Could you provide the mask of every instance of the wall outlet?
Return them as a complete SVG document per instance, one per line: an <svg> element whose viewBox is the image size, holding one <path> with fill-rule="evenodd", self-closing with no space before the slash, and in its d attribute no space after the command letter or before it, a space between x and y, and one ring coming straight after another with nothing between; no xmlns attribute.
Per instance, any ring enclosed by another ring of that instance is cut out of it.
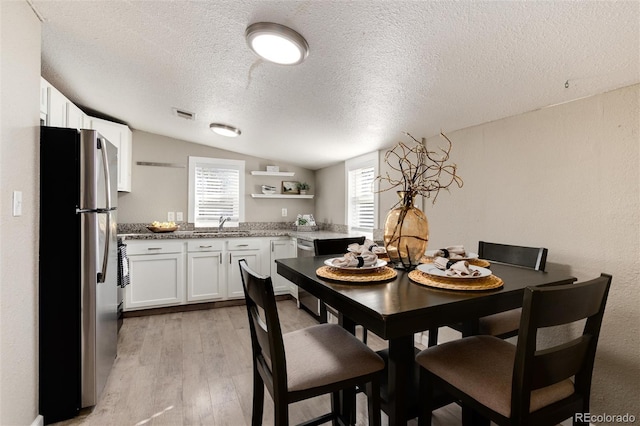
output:
<svg viewBox="0 0 640 426"><path fill-rule="evenodd" d="M167 219L170 223L171 222L175 221L175 212L168 212L167 215Z"/></svg>
<svg viewBox="0 0 640 426"><path fill-rule="evenodd" d="M181 222L184 220L183 216L183 212L176 212L176 221Z"/></svg>
<svg viewBox="0 0 640 426"><path fill-rule="evenodd" d="M282 212L281 213L282 217L286 217L287 215L287 208L282 208Z"/></svg>

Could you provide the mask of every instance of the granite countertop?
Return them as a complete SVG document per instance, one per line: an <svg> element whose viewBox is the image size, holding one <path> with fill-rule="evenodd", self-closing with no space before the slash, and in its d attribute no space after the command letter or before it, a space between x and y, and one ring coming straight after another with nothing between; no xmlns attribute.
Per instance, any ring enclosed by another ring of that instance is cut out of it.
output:
<svg viewBox="0 0 640 426"><path fill-rule="evenodd" d="M129 233L119 233L118 236L122 241L131 240L154 240L177 239L193 239L216 238L267 237L293 237L304 240L311 241L315 239L339 238L364 235L360 232L353 232L343 233L331 231L305 231L303 232L290 229L271 229L249 230L231 230L228 228L221 232L207 232L179 231L164 233L155 233L148 231Z"/></svg>

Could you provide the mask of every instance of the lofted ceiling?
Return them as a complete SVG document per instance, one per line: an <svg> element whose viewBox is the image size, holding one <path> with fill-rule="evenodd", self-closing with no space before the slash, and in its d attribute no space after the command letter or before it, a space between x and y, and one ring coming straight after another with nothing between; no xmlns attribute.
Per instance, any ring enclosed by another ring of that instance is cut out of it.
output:
<svg viewBox="0 0 640 426"><path fill-rule="evenodd" d="M590 1L355 1L333 0L297 1L234 0L220 1L62 1L29 0L42 19L42 75L75 104L128 124L131 128L312 169L325 167L355 156L391 146L409 132L418 138L452 131L623 87L640 82L640 1ZM277 65L261 60L248 49L243 35L248 24L264 21L287 25L302 34L310 45L310 55L298 66ZM239 126L243 134L237 138L225 138L209 131L211 121ZM174 115L173 108L196 113L195 122Z"/></svg>

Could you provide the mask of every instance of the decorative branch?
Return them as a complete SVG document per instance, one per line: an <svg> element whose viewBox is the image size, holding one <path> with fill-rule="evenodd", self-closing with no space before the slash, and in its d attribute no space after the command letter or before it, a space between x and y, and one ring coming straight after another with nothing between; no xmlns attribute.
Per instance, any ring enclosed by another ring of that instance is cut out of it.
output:
<svg viewBox="0 0 640 426"><path fill-rule="evenodd" d="M452 142L444 133L440 133L441 137L445 139L447 143L446 148L439 147L435 150L429 150L425 137L420 142L410 134L405 132L415 143L412 147L403 142L399 142L385 154L384 160L392 171L399 172L399 177L392 177L388 170L384 175L377 176L376 180L387 183L389 187L376 191L382 192L400 187L399 191L403 191L409 196L421 195L426 198L433 198L432 202L434 204L441 189L449 191L450 186L455 183L460 189L463 185L463 179L457 175L457 164L448 164L452 147Z"/></svg>

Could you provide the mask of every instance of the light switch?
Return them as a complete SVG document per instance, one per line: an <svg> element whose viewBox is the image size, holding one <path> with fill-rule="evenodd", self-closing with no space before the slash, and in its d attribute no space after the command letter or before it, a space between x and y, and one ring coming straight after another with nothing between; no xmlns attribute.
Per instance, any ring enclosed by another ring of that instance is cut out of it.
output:
<svg viewBox="0 0 640 426"><path fill-rule="evenodd" d="M282 208L282 213L281 211L282 217L286 217L287 215L287 208Z"/></svg>
<svg viewBox="0 0 640 426"><path fill-rule="evenodd" d="M13 191L13 215L14 217L21 216L22 214L22 191Z"/></svg>

